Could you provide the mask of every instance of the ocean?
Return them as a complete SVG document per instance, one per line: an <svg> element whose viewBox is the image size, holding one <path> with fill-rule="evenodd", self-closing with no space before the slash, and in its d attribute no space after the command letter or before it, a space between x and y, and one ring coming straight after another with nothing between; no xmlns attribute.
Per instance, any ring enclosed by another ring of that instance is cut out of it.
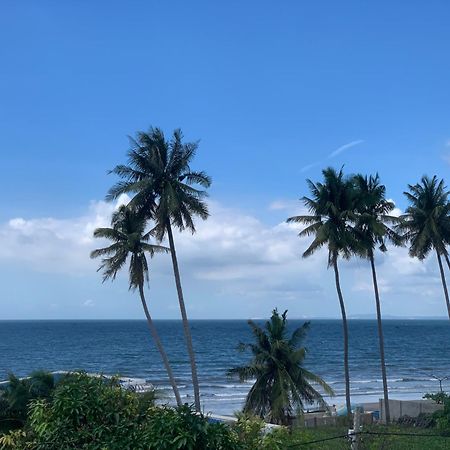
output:
<svg viewBox="0 0 450 450"><path fill-rule="evenodd" d="M78 370L144 378L160 389L163 397L170 401L171 391L158 353L151 340L145 321L0 321L0 380L5 379L10 372L23 377L36 369L55 370ZM436 378L450 377L450 325L448 320L385 320L384 327L388 381L391 399L420 398L426 392L436 392L440 386ZM251 356L237 352L239 342L251 342L251 332L245 320L192 320L191 325L198 367L203 410L223 414L230 414L241 408L250 385L226 377L226 370L242 364ZM352 402L357 403L376 400L382 396L382 388L376 324L375 320L349 320L350 346L350 363ZM335 389L336 397L330 401L337 405L344 403L344 391L342 357L342 329L340 320L312 320L309 333L304 343L307 349L305 367L324 378ZM184 336L180 321L155 321L162 340L168 353L185 402L193 402L189 363L185 350ZM290 329L300 325L303 321L291 320ZM443 382L444 389L450 391L450 379Z"/></svg>

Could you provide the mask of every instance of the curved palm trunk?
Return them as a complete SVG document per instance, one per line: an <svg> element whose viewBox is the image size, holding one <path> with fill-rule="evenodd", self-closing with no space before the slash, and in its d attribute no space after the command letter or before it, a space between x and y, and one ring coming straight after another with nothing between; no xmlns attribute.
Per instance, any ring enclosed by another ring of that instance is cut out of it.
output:
<svg viewBox="0 0 450 450"><path fill-rule="evenodd" d="M381 366L383 387L385 410L385 416L386 424L389 424L390 420L390 412L389 405L388 390L386 370L384 348L384 343L382 323L381 313L381 309L377 278L374 257L371 253L370 259L375 297L376 304L377 320L379 343Z"/></svg>
<svg viewBox="0 0 450 450"><path fill-rule="evenodd" d="M185 306L182 288L176 253L172 231L170 223L167 224L167 229L172 259L174 273L177 291L183 326L188 352L190 361L193 385L195 408L197 412L201 411L199 387L196 363L191 334Z"/></svg>
<svg viewBox="0 0 450 450"><path fill-rule="evenodd" d="M334 255L332 264L334 269L336 287L338 295L341 311L343 328L344 344L344 364L345 386L346 404L347 410L347 414L348 418L351 418L351 408L350 389L349 360L348 343L348 330L346 314L345 306L343 297L340 285L340 280L338 267L337 262L337 257Z"/></svg>
<svg viewBox="0 0 450 450"><path fill-rule="evenodd" d="M444 255L447 263L447 265L450 271L450 260L448 254L446 254Z"/></svg>
<svg viewBox="0 0 450 450"><path fill-rule="evenodd" d="M436 250L436 253L438 261L440 271L441 279L443 286L444 292L447 308L449 318L450 320L450 304L449 295L446 282L443 266L441 256L438 250Z"/></svg>
<svg viewBox="0 0 450 450"><path fill-rule="evenodd" d="M139 288L140 297L143 307L147 321L148 326L152 335L154 341L159 351L169 378L170 383L172 387L176 400L178 406L182 406L182 403L178 388L166 353L164 349L158 333L152 319L148 309L142 284Z"/></svg>

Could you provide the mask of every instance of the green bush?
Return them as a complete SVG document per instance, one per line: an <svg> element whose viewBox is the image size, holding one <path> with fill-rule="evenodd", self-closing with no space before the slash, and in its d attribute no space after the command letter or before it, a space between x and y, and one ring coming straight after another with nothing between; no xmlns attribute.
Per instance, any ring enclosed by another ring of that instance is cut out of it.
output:
<svg viewBox="0 0 450 450"><path fill-rule="evenodd" d="M236 416L238 420L232 427L233 431L236 433L243 450L250 450L262 448L264 435L263 431L265 423L261 418L245 413L238 413Z"/></svg>
<svg viewBox="0 0 450 450"><path fill-rule="evenodd" d="M92 450L115 449L131 450L136 448L136 427L135 422L138 418L139 403L136 395L120 388L115 380L105 380L101 378L88 376L82 372L65 377L56 388L51 402L40 399L33 402L30 409L29 418L30 433L34 438L33 449L39 450L86 449Z"/></svg>
<svg viewBox="0 0 450 450"><path fill-rule="evenodd" d="M5 434L0 436L0 450L18 450L26 447L26 435L25 431L21 430L13 430Z"/></svg>
<svg viewBox="0 0 450 450"><path fill-rule="evenodd" d="M237 435L230 430L226 425L217 423L209 423L207 419L201 415L195 414L190 407L186 405L175 409L168 407L155 407L150 409L146 418L143 437L146 449L170 450L181 449L192 450L196 449L213 450L239 450L243 448L238 443Z"/></svg>
<svg viewBox="0 0 450 450"><path fill-rule="evenodd" d="M8 378L9 383L7 387L2 390L0 398L0 419L8 419L23 423L25 422L27 415L27 411L31 401L35 399L43 398L47 399L51 397L55 384L53 374L42 371L35 371L28 378L20 379L12 374Z"/></svg>
<svg viewBox="0 0 450 450"><path fill-rule="evenodd" d="M444 401L444 409L440 411L435 412L433 415L434 419L436 420L437 428L447 435L450 435L450 398L448 395L447 397Z"/></svg>
<svg viewBox="0 0 450 450"><path fill-rule="evenodd" d="M37 398L31 402L26 426L21 430L11 432L0 437L0 450L166 450L240 450L244 448L238 443L237 434L223 424L209 423L207 418L197 414L187 405L176 409L163 406L154 406L154 394L142 395L122 389L115 380L107 380L97 377L91 377L83 373L76 373L65 377L59 382L50 398Z"/></svg>
<svg viewBox="0 0 450 450"><path fill-rule="evenodd" d="M427 393L422 397L425 399L430 399L434 401L438 404L444 404L446 400L450 400L450 395L446 393L441 391L442 392L434 393Z"/></svg>

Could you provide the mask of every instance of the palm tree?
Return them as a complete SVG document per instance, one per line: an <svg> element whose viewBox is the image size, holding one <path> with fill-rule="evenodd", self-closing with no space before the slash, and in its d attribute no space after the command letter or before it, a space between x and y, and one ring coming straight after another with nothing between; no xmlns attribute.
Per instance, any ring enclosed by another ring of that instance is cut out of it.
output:
<svg viewBox="0 0 450 450"><path fill-rule="evenodd" d="M442 178L439 182L437 177L430 178L426 176L423 176L420 183L413 185L408 185L409 192L404 192L410 204L407 208L405 214L401 216L401 221L398 226L398 230L403 232L403 238L410 243L409 253L411 257L416 257L420 260L425 259L431 250L435 249L439 267L449 319L450 319L450 304L448 291L442 261L442 256L447 260L448 252L446 246L449 242L450 232L450 204L448 198L450 193L447 189Z"/></svg>
<svg viewBox="0 0 450 450"><path fill-rule="evenodd" d="M107 247L98 249L91 252L91 258L103 257L98 271L103 271L103 282L109 279L114 280L117 274L130 258L129 271L129 290L138 289L149 329L161 356L171 384L178 406L182 405L180 394L167 356L149 311L144 292L144 284L149 281L149 271L146 253L153 257L155 253L162 253L168 251L167 248L157 245L149 244L150 233L145 233L146 221L129 207L123 205L112 215L111 228L97 228L94 232L94 237L107 239L113 242Z"/></svg>
<svg viewBox="0 0 450 450"><path fill-rule="evenodd" d="M301 344L309 327L309 322L305 323L294 331L289 339L287 335L287 310L280 316L276 308L272 313L271 319L265 323L265 330L252 321L248 321L256 342L252 344L240 344L239 351L251 350L253 357L247 365L234 368L228 371L228 376L238 376L241 382L256 379L247 396L244 408L244 413L252 413L270 422L285 425L289 424L295 413L302 415L305 403L312 404L316 402L325 407L326 403L322 396L311 383L319 385L327 395L334 395L333 390L318 376L305 369L303 365L306 354L306 349Z"/></svg>
<svg viewBox="0 0 450 450"><path fill-rule="evenodd" d="M23 378L18 378L13 374L9 374L7 386L0 398L3 402L4 412L6 416L6 420L17 421L25 424L28 409L32 400L41 399L50 399L53 390L55 386L55 380L52 373L41 371L34 371L29 377Z"/></svg>
<svg viewBox="0 0 450 450"><path fill-rule="evenodd" d="M370 261L375 298L376 308L381 366L384 398L386 423L390 422L389 400L385 360L384 345L380 299L377 278L374 254L377 246L383 252L387 251L386 243L387 239L396 245L401 245L401 237L388 225L398 223L398 218L388 215L393 211L395 207L394 203L386 200L385 194L386 190L384 185L381 185L378 174L369 177L358 174L353 178L357 194L357 202L356 206L357 218L355 229L361 246L359 256L366 258Z"/></svg>
<svg viewBox="0 0 450 450"><path fill-rule="evenodd" d="M195 234L194 216L198 216L205 221L209 215L204 199L208 194L201 188L209 188L212 179L204 172L192 170L190 166L195 155L198 143L183 143L181 130L175 130L171 139L167 141L161 129L151 127L148 133L138 133L136 139L131 139L131 148L128 153L128 165L117 165L112 171L123 179L110 189L107 199L114 199L124 193L133 195L131 203L148 218L152 218L156 224L153 233L160 243L167 235L171 254L174 274L180 309L192 374L195 408L200 412L200 397L197 370L191 334L184 300L173 232L173 226L180 231L188 230Z"/></svg>
<svg viewBox="0 0 450 450"><path fill-rule="evenodd" d="M338 172L332 168L323 169L324 182L314 183L310 180L306 180L313 198L303 197L302 201L311 214L295 216L288 219L287 223L300 223L307 226L299 233L300 237L314 235L313 241L303 254L304 258L308 257L326 245L328 252L328 267L334 267L335 281L341 312L343 328L344 348L344 369L347 413L350 418L351 413L350 382L348 355L348 329L345 304L340 284L340 278L338 266L339 255L347 260L358 250L359 244L355 234L355 230L351 224L355 217L354 213L355 193L352 180L344 176L342 169Z"/></svg>

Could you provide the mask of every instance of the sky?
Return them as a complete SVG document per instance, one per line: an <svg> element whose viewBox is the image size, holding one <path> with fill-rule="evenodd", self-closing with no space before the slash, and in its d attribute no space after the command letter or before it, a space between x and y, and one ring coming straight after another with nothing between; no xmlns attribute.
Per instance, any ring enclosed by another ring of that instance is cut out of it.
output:
<svg viewBox="0 0 450 450"><path fill-rule="evenodd" d="M450 58L450 4L447 0L351 1L162 1L3 1L0 6L0 137L2 206L0 210L0 319L119 319L143 317L136 294L128 291L126 272L113 283L102 284L96 261L89 260L89 252L102 244L91 237L96 226L107 226L116 205L104 201L107 190L117 180L107 171L125 161L129 136L152 125L161 127L167 134L180 127L187 141L201 140L193 168L207 171L214 180L209 195L210 219L198 222L197 234L175 235L188 312L191 318L266 318L274 307L289 310L289 317L340 317L332 272L327 269L324 251L305 260L300 257L309 240L296 237L299 230L284 220L303 210L299 198L308 193L306 179L321 180L321 170L328 166L368 174L378 172L400 214L407 205L402 191L425 174L448 178L450 159ZM376 255L385 316L445 316L446 310L434 255L424 262L409 259L406 249L389 248L387 255ZM341 263L343 289L349 316L373 316L375 309L368 262L355 259ZM151 261L151 281L147 294L155 318L180 318L169 256L160 254Z"/></svg>

